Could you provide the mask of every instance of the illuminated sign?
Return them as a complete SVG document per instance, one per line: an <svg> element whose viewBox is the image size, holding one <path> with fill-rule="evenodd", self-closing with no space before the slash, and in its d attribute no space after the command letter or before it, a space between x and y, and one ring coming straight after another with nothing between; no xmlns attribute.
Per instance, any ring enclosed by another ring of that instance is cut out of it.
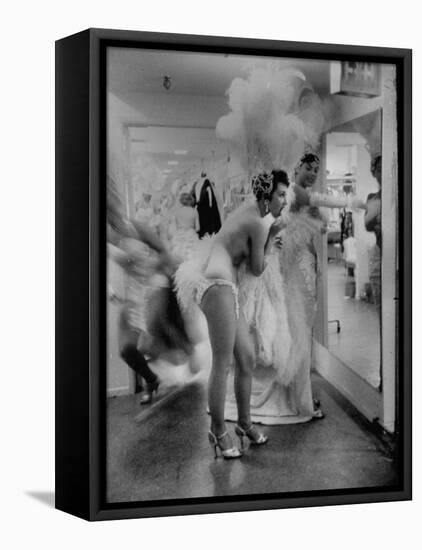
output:
<svg viewBox="0 0 422 550"><path fill-rule="evenodd" d="M375 63L346 61L348 62L332 62L330 65L330 90L332 94L338 94L361 97L374 97L380 95L380 84L381 76L380 71L381 69L380 64Z"/></svg>

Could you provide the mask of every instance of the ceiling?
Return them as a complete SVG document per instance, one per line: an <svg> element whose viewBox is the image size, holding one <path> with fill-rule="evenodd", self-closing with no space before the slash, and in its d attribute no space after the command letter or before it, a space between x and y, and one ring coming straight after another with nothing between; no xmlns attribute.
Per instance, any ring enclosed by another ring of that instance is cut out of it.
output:
<svg viewBox="0 0 422 550"><path fill-rule="evenodd" d="M209 96L224 96L235 76L246 77L250 66L257 63L263 58L225 54L215 54L172 52L131 48L108 48L107 68L108 76L107 81L109 90L114 93L142 92L147 93L163 92L163 76L171 76L171 87L168 93L175 94ZM293 66L301 70L319 94L327 94L329 87L329 61L302 60L282 58L264 58L273 61L279 66Z"/></svg>
<svg viewBox="0 0 422 550"><path fill-rule="evenodd" d="M129 48L109 48L107 62L107 83L109 91L136 111L142 112L148 123L141 124L135 120L124 120L128 128L132 153L140 152L149 156L170 184L193 170L200 172L203 165L227 155L227 147L216 139L215 127L219 118L228 112L226 93L235 76L246 78L251 67L260 62L262 58L233 55L160 51ZM306 78L321 96L329 92L329 61L279 59L265 58L279 67L293 66L301 70ZM168 90L163 87L164 76L170 77L171 85ZM187 151L176 155L175 151Z"/></svg>

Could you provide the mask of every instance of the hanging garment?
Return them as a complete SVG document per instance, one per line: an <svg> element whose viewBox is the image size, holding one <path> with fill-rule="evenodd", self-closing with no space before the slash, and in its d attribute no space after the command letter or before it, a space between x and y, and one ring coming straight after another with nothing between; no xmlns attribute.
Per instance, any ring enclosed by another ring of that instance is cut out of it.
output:
<svg viewBox="0 0 422 550"><path fill-rule="evenodd" d="M207 234L211 235L217 233L221 227L221 218L213 185L207 177L203 182L202 187L198 187L202 184L199 181L196 187L196 196L200 198L197 201L197 208L199 219L199 227L198 236L201 238ZM200 189L198 194L198 188Z"/></svg>

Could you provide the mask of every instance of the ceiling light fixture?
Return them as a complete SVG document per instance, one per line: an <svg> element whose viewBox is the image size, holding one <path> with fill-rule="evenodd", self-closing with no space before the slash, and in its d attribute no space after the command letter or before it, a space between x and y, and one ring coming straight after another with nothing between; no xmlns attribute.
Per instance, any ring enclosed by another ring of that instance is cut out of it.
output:
<svg viewBox="0 0 422 550"><path fill-rule="evenodd" d="M163 78L163 87L167 90L169 90L171 87L171 77L167 75L164 75Z"/></svg>

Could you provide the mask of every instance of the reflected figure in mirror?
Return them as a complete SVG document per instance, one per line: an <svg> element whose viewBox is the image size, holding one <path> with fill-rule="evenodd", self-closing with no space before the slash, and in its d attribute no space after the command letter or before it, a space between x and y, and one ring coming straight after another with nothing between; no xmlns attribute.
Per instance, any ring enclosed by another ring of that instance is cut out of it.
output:
<svg viewBox="0 0 422 550"><path fill-rule="evenodd" d="M381 155L376 155L371 162L371 173L377 181L379 188L378 192L369 194L367 198L365 218L364 218L366 230L374 233L376 238L376 243L371 251L369 269L369 275L373 301L377 308L379 315L381 308L381 259L382 241L381 218L381 192L382 170L382 159Z"/></svg>

